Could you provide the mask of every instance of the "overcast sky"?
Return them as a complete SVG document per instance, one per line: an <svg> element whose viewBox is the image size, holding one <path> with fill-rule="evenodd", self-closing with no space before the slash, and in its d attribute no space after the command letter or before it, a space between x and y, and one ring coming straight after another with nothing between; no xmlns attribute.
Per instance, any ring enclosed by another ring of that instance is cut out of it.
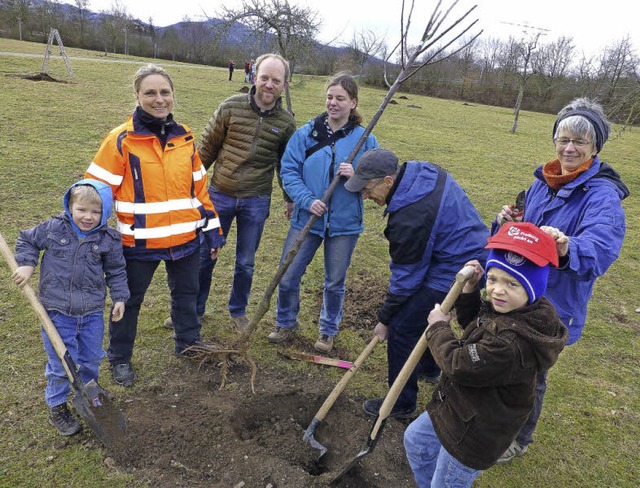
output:
<svg viewBox="0 0 640 488"><path fill-rule="evenodd" d="M563 35L573 37L578 52L584 52L588 55L598 54L607 46L617 42L629 34L637 53L640 48L640 31L633 1L625 0L592 1L586 0L531 0L527 1L509 0L460 0L448 18L456 18L473 6L478 5L469 18L478 19L478 30L483 29L483 37L495 37L506 38L510 35L519 36L540 32L544 33L543 42L549 42ZM399 38L401 0L290 0L294 3L310 7L318 12L322 23L320 38L324 43L335 39L334 45L349 41L354 31L371 30L380 36L386 35L388 45L395 45ZM204 19L204 12L211 17L217 17L223 2L218 0L118 0L131 15L146 22L151 17L155 26L166 26L180 21L187 15L193 20ZM418 40L435 5L436 0L416 0L410 40ZM90 0L89 9L99 12L110 9L115 0ZM230 7L241 4L241 0L225 0L224 4ZM443 9L452 5L453 0L442 0ZM61 0L65 3L75 3L71 0ZM406 0L407 7L411 0Z"/></svg>

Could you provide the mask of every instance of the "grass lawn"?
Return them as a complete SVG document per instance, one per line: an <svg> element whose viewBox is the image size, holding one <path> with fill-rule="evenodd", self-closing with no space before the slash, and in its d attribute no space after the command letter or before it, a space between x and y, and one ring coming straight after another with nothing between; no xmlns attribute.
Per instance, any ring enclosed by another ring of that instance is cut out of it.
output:
<svg viewBox="0 0 640 488"><path fill-rule="evenodd" d="M640 487L640 315L634 312L640 304L640 253L638 245L640 213L635 201L640 189L640 131L635 127L619 136L614 134L600 156L618 170L633 195L624 202L627 215L627 236L620 258L596 285L590 306L588 322L580 342L566 349L550 374L547 398L535 440L527 455L506 466L496 466L483 473L474 487ZM66 83L34 82L17 76L39 72L45 45L0 39L0 51L37 55L32 57L0 55L0 231L12 247L20 229L31 227L61 210L61 197L68 186L81 178L107 132L124 121L134 107L132 79L141 59L68 48L75 76L70 81L61 59L50 60L51 75ZM374 132L381 144L395 151L402 160L428 160L442 165L464 187L488 226L502 205L513 201L517 193L531 184L534 168L555 157L551 134L554 118L550 115L521 111L517 134L510 134L514 114L508 109L408 95L408 99L398 98L398 105L389 105ZM132 486L134 478L106 467L100 450L64 445L47 422L43 398L45 357L35 316L10 279L7 266L0 266L0 457L0 486L60 486L91 487ZM172 75L176 90L175 119L192 127L198 137L219 102L241 89L241 77L229 83L227 70L160 61ZM159 326L170 311L164 270L160 267L146 299L134 355L141 381L155 374L173 350ZM349 273L368 286L385 288L388 277L388 253L380 207L366 202L366 229L358 244ZM276 267L288 226L279 193L275 193L257 260L250 312L257 304ZM295 76L290 89L298 126L324 110L324 78ZM319 254L310 267L304 281L301 308L302 334L314 341L317 333L318 297L322 281L322 260ZM215 270L209 325L218 317L227 320L226 305L232 274L234 232ZM386 392L384 346L380 346L369 360L366 374L358 374L350 384L347 394L382 395ZM281 364L283 368L304 368L279 358L263 339L273 322L273 310L268 313L252 339L252 354L260 364ZM367 123L385 96L385 91L362 88L359 107ZM352 327L343 329L337 339L355 358L369 340ZM230 340L230 332L207 325L203 330L206 339ZM341 373L324 369L318 373L338 380ZM103 385L113 387L106 367L103 363ZM425 404L431 389L421 386L421 404Z"/></svg>

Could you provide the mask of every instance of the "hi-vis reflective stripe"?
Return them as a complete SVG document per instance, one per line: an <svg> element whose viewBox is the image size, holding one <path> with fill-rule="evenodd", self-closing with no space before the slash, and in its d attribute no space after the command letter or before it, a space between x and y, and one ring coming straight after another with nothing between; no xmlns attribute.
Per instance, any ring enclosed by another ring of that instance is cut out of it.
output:
<svg viewBox="0 0 640 488"><path fill-rule="evenodd" d="M140 215L145 215L165 213L172 211L198 208L202 206L201 202L196 198L190 199L176 199L163 202L141 203L134 203L115 200L115 208L116 212Z"/></svg>
<svg viewBox="0 0 640 488"><path fill-rule="evenodd" d="M206 227L203 228L203 231L207 231L219 228L220 226L220 222L218 218L210 219Z"/></svg>
<svg viewBox="0 0 640 488"><path fill-rule="evenodd" d="M153 228L136 228L132 230L130 225L117 221L117 230L123 235L134 236L135 239L150 239L165 238L173 235L177 235L195 231L196 229L201 228L205 225L205 219L199 219L201 220ZM210 222L206 229L219 227L219 219L213 219L218 224L214 225Z"/></svg>
<svg viewBox="0 0 640 488"><path fill-rule="evenodd" d="M202 166L200 171L194 171L193 174L193 180L197 182L205 178L207 173L205 168L203 167Z"/></svg>
<svg viewBox="0 0 640 488"><path fill-rule="evenodd" d="M113 186L120 186L123 180L123 176L114 174L108 171L96 164L97 163L92 162L86 172L104 181Z"/></svg>

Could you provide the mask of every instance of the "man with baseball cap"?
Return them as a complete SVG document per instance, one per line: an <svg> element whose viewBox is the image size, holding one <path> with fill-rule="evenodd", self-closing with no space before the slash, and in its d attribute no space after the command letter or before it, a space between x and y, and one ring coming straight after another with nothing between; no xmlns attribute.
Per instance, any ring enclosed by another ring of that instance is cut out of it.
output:
<svg viewBox="0 0 640 488"><path fill-rule="evenodd" d="M442 302L457 272L469 261L475 259L484 262L485 253L483 246L490 233L463 189L442 169L433 163L412 161L400 165L397 156L389 149L377 148L365 152L361 157L353 175L345 184L346 189L353 192L361 191L363 199L369 199L386 208L388 222L384 233L389 242L391 276L387 296L379 312L375 331L383 340L388 339L388 383L392 385L427 325L427 316L436 303ZM407 382L389 416L397 418L409 418L415 415L418 389L418 375L425 376L430 383L437 383L441 371L428 350L422 360ZM367 413L376 416L383 401L379 398L366 401L363 406Z"/></svg>
<svg viewBox="0 0 640 488"><path fill-rule="evenodd" d="M455 305L457 321L464 330L459 338L450 327L450 315L444 314L438 305L429 313L426 337L437 363L442 369L442 379L434 391L424 413L407 427L404 438L408 459L418 486L448 486L452 479L457 487L470 487L477 476L496 462L514 439L535 405L535 385L540 371L547 371L555 364L569 337L568 331L559 318L553 305L544 295L551 265L558 266L558 255L554 238L543 230L530 223L507 223L489 240L485 299L481 294L478 284L484 272L479 262L475 260L465 263L474 267L474 276L468 281Z"/></svg>

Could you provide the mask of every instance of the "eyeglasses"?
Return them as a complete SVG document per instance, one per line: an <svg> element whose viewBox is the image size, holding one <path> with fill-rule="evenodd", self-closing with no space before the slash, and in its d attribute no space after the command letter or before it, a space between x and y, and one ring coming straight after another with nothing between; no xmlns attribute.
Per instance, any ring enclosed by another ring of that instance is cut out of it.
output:
<svg viewBox="0 0 640 488"><path fill-rule="evenodd" d="M377 182L372 186L369 188L363 188L362 193L362 198L367 198L374 189L384 180L383 178L379 178Z"/></svg>
<svg viewBox="0 0 640 488"><path fill-rule="evenodd" d="M564 147L568 146L571 142L575 147L583 147L588 145L593 144L593 142L580 139L559 138L561 139L555 139L555 143L560 146Z"/></svg>

